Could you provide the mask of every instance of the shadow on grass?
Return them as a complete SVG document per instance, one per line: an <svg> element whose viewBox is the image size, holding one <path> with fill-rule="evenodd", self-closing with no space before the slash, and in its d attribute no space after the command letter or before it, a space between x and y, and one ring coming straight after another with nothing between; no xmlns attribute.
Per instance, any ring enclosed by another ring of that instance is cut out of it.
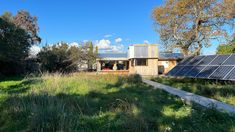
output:
<svg viewBox="0 0 235 132"><path fill-rule="evenodd" d="M112 92L106 94L99 92L91 92L87 95L67 94L62 93L55 95L49 95L48 93L34 94L28 94L24 96L12 96L0 105L0 131L78 131L206 131L231 131L231 129L235 127L235 118L225 114L219 113L213 110L205 110L198 106L194 105L192 107L186 106L180 99L170 95L160 90L154 90L149 86L138 81L134 83L130 82L127 84L125 79L121 78L116 84L108 84L104 89L110 89L118 86L118 91Z"/></svg>
<svg viewBox="0 0 235 132"><path fill-rule="evenodd" d="M22 76L12 76L10 77L2 77L0 78L0 82L9 81L20 81L24 79L24 77Z"/></svg>
<svg viewBox="0 0 235 132"><path fill-rule="evenodd" d="M8 79L4 81L22 81L18 84L16 84L10 85L5 88L1 88L0 91L5 93L12 94L18 94L27 92L29 90L30 86L31 85L42 82L42 80L38 78L36 79L37 78L33 79L30 79L24 80L24 78L15 78L15 80L13 79L14 80L10 80L11 78Z"/></svg>

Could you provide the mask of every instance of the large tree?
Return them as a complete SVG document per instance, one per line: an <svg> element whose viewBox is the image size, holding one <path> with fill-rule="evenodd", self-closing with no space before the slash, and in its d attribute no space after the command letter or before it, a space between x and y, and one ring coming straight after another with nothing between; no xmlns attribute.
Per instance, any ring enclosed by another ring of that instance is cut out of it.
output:
<svg viewBox="0 0 235 132"><path fill-rule="evenodd" d="M229 27L227 26L231 26L234 32L234 11L233 13L234 5L234 0L166 0L164 5L155 8L153 12L153 17L156 23L157 27L157 31L159 32L163 44L169 49L179 48L184 55L190 55L188 54L196 55L200 54L202 48L210 46L212 40L218 41L219 40L226 40L229 35L228 31Z"/></svg>
<svg viewBox="0 0 235 132"><path fill-rule="evenodd" d="M28 55L29 49L32 45L38 42L40 42L40 38L38 36L38 32L37 21L36 19L32 20L31 18L36 18L31 16L28 12L24 11L20 11L15 15L17 16L12 16L11 13L7 12L3 14L0 18L0 74L9 75L22 73L24 70L25 59ZM20 18L19 20L19 16L23 16Z"/></svg>

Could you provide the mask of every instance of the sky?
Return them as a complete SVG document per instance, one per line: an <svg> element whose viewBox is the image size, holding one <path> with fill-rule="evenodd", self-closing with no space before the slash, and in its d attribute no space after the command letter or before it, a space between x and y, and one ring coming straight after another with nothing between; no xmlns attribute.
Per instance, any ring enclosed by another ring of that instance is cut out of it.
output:
<svg viewBox="0 0 235 132"><path fill-rule="evenodd" d="M101 52L127 52L128 45L135 44L149 43L152 44L161 44L161 42L158 33L155 31L154 22L151 16L154 7L160 6L163 2L162 0L0 0L0 14L2 14L6 11L12 12L14 16L18 10L25 10L29 11L31 15L38 17L38 24L40 28L39 36L43 39L39 47L41 47L46 44L54 44L61 41L76 45L81 42L92 41L98 46ZM214 54L217 46L216 44L211 47L203 50L203 54ZM39 50L38 46L34 46L33 50Z"/></svg>

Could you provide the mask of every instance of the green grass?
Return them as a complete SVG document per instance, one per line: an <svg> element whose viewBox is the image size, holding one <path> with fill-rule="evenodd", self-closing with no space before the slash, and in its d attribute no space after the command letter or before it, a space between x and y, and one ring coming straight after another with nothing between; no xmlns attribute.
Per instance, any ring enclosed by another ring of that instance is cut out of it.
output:
<svg viewBox="0 0 235 132"><path fill-rule="evenodd" d="M180 89L190 92L207 97L211 98L230 104L235 105L235 82L209 80L201 79L182 78L174 78L161 77L157 78L154 78L151 80L164 84Z"/></svg>
<svg viewBox="0 0 235 132"><path fill-rule="evenodd" d="M44 75L41 77L35 77L8 79L0 81L0 131L74 131L159 131L199 131L215 132L226 131L235 131L235 116L229 115L224 113L220 113L212 109L208 110L196 105L186 105L181 99L166 93L160 90L154 90L149 86L141 82L141 78L134 76L126 77L124 76L120 77L112 75L93 75L79 74L62 76L63 75Z"/></svg>

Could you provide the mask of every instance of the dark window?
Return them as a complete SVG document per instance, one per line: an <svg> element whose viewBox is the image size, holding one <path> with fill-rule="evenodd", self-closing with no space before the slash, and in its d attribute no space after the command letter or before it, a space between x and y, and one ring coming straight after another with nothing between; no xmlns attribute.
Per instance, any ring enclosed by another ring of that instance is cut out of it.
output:
<svg viewBox="0 0 235 132"><path fill-rule="evenodd" d="M160 74L164 74L165 69L163 65L159 65L158 68L158 73Z"/></svg>
<svg viewBox="0 0 235 132"><path fill-rule="evenodd" d="M135 60L136 62L136 66L147 66L147 59L137 59Z"/></svg>

